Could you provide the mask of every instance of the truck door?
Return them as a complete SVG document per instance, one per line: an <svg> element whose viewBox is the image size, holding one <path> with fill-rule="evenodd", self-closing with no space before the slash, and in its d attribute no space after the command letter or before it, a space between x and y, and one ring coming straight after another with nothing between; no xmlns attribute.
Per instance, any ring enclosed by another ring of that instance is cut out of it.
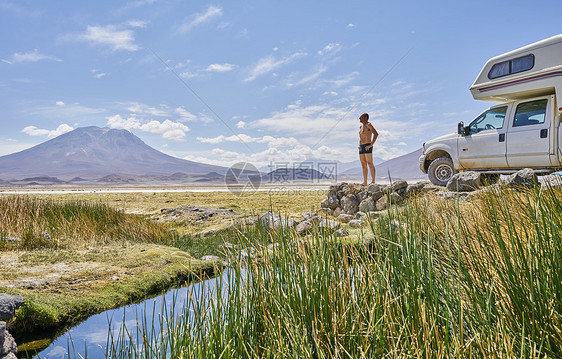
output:
<svg viewBox="0 0 562 359"><path fill-rule="evenodd" d="M552 115L547 109L552 101L552 96L547 98L537 99L530 101L522 101L517 103L506 138L507 146L507 160L509 167L516 168L528 167L533 168L548 167L551 165L550 160L550 123Z"/></svg>
<svg viewBox="0 0 562 359"><path fill-rule="evenodd" d="M506 168L508 164L506 158L506 144L505 140L507 125L505 120L508 109L508 105L502 105L490 109L481 114L468 125L465 133L459 136L457 141L459 163L465 169L483 169Z"/></svg>

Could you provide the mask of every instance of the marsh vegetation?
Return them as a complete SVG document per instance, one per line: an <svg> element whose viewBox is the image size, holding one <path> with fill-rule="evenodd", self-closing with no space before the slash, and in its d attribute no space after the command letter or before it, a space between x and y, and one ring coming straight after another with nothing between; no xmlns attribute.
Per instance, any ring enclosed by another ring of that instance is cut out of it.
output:
<svg viewBox="0 0 562 359"><path fill-rule="evenodd" d="M305 238L296 239L289 229L274 231L258 227L237 233L239 241L258 249L260 257L245 262L235 261L232 270L236 274L218 282L211 296L189 298L195 305L183 311L184 302L168 309L160 320L164 325L164 331L154 332L150 325L140 325L138 331L111 338L107 354L111 357L221 357L225 358L252 357L344 358L381 357L560 357L562 345L562 277L560 232L562 228L561 194L555 190L519 192L507 189L495 189L474 197L468 202L441 199L430 195L415 199L398 209L393 209L363 230L372 233L373 240L354 242L346 241L316 232ZM268 250L264 243L278 243Z"/></svg>
<svg viewBox="0 0 562 359"><path fill-rule="evenodd" d="M163 236L161 240L188 252L198 246L217 248L225 242L237 244L237 250L227 251L224 246L217 253L231 261L230 275L219 277L207 291L193 292L162 309L155 326L150 318L137 317L138 325L134 331L109 332L106 356L113 358L165 358L169 357L274 358L467 357L560 357L562 353L562 193L557 190L515 190L499 187L472 196L467 200L444 199L430 194L410 199L402 206L392 208L348 237L336 237L328 232L315 229L308 235L299 236L290 228L271 229L260 225L231 228L200 240L187 234L173 238ZM242 260L238 248L256 249L256 255Z"/></svg>

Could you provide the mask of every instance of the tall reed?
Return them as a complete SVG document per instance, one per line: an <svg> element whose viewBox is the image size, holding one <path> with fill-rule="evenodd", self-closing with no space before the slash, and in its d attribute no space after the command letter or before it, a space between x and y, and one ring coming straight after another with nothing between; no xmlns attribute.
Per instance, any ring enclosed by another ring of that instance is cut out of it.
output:
<svg viewBox="0 0 562 359"><path fill-rule="evenodd" d="M85 245L92 242L101 243L125 241L171 242L172 236L164 226L146 219L140 216L127 214L100 202L72 201L57 201L32 198L27 196L0 197L0 247L17 249L52 248Z"/></svg>
<svg viewBox="0 0 562 359"><path fill-rule="evenodd" d="M142 319L136 332L128 332L124 327L120 335L108 339L107 357L116 358L208 358L352 358L397 357L433 358L448 357L560 357L562 345L562 277L560 233L562 229L561 193L555 190L518 192L500 188L473 197L469 202L442 199L431 195L412 200L400 209L393 209L376 221L370 221L369 229L375 240L355 243L316 231L306 238L300 238L289 229L271 230L261 227L239 231L237 241L258 250L260 257L234 261L229 271L204 290L191 292L185 300L178 298L171 307L163 308L156 325ZM267 242L277 243L271 251L266 248ZM231 259L239 258L238 252L231 252Z"/></svg>

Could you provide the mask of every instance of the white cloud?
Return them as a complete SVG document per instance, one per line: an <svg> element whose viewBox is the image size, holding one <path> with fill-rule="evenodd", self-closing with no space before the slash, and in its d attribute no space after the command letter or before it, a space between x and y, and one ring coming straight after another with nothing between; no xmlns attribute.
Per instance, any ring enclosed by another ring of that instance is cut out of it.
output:
<svg viewBox="0 0 562 359"><path fill-rule="evenodd" d="M142 125L138 128L143 131L157 134L161 134L163 138L177 141L181 140L186 136L186 132L190 131L189 127L181 123L168 120L161 122L154 120Z"/></svg>
<svg viewBox="0 0 562 359"><path fill-rule="evenodd" d="M245 127L246 123L247 122L241 121L240 121L236 124L237 128L242 129Z"/></svg>
<svg viewBox="0 0 562 359"><path fill-rule="evenodd" d="M106 117L107 121L107 125L111 128L121 128L129 130L134 129L138 129L141 125L139 120L135 117L129 117L125 119L123 118L119 115L113 115L115 116L110 116Z"/></svg>
<svg viewBox="0 0 562 359"><path fill-rule="evenodd" d="M307 56L307 53L303 52L298 52L291 55L278 60L272 55L267 56L259 60L252 70L250 76L245 79L246 82L252 81L259 77L268 73L278 68L286 65L290 63L296 59Z"/></svg>
<svg viewBox="0 0 562 359"><path fill-rule="evenodd" d="M190 131L189 127L179 122L175 122L168 120L161 122L154 120L144 123L133 115L129 117L124 118L117 114L117 115L106 117L107 121L107 126L111 128L121 128L129 130L136 129L146 132L158 134L162 135L163 138L177 141L181 141L186 136L186 132Z"/></svg>
<svg viewBox="0 0 562 359"><path fill-rule="evenodd" d="M13 54L10 60L1 60L4 62L10 64L26 62L35 62L43 60L49 60L53 61L62 62L62 60L54 56L49 55L45 55L41 53L36 49L23 53L17 53Z"/></svg>
<svg viewBox="0 0 562 359"><path fill-rule="evenodd" d="M147 22L139 20L134 20L127 22L127 25L134 28L145 28L147 24Z"/></svg>
<svg viewBox="0 0 562 359"><path fill-rule="evenodd" d="M342 49L341 45L338 43L330 43L327 45L322 49L318 51L319 56L323 56L329 54L334 54L338 52Z"/></svg>
<svg viewBox="0 0 562 359"><path fill-rule="evenodd" d="M293 84L294 83L288 83L287 86L290 87L297 85L302 85L315 80L317 79L324 73L328 70L328 67L324 66L325 65L321 65L310 74L301 78L300 80Z"/></svg>
<svg viewBox="0 0 562 359"><path fill-rule="evenodd" d="M57 127L57 129L53 130L40 129L34 126L28 126L21 130L21 132L31 136L46 136L49 138L53 138L73 130L73 127L66 124L62 124Z"/></svg>
<svg viewBox="0 0 562 359"><path fill-rule="evenodd" d="M56 104L58 106L63 106L66 104L62 101L57 101Z"/></svg>
<svg viewBox="0 0 562 359"><path fill-rule="evenodd" d="M236 69L236 65L226 63L224 64L212 64L207 67L206 71L211 72L225 72L232 71L235 67Z"/></svg>
<svg viewBox="0 0 562 359"><path fill-rule="evenodd" d="M156 116L161 117L165 117L169 116L168 108L164 105L162 105L158 108L140 103L136 102L133 102L128 104L127 110L135 114L142 115Z"/></svg>
<svg viewBox="0 0 562 359"><path fill-rule="evenodd" d="M138 50L139 48L134 42L134 32L129 29L119 29L113 25L109 25L105 26L88 26L85 33L76 37L79 40L88 42L93 45L108 46L115 51L121 50L132 51Z"/></svg>
<svg viewBox="0 0 562 359"><path fill-rule="evenodd" d="M356 26L354 24L350 23L345 27L349 28L353 28Z"/></svg>
<svg viewBox="0 0 562 359"><path fill-rule="evenodd" d="M219 17L223 15L222 8L210 5L204 13L198 13L193 16L190 21L181 25L177 32L184 33L188 31L197 26L210 21L215 18Z"/></svg>

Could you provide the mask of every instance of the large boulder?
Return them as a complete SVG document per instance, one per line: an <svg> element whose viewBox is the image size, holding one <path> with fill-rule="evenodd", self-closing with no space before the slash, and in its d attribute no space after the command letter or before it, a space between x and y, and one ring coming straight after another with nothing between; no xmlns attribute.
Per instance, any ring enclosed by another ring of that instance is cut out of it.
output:
<svg viewBox="0 0 562 359"><path fill-rule="evenodd" d="M271 211L268 211L261 215L259 220L262 225L270 228L275 229L285 226L292 227L294 226L294 220L286 217L283 217L276 213Z"/></svg>
<svg viewBox="0 0 562 359"><path fill-rule="evenodd" d="M328 208L333 210L339 206L340 206L340 201L336 195L332 195L328 197L321 202L321 207L324 208Z"/></svg>
<svg viewBox="0 0 562 359"><path fill-rule="evenodd" d="M465 171L457 173L451 177L446 186L449 191L460 192L474 191L475 190L482 186L481 176L481 172L469 171Z"/></svg>
<svg viewBox="0 0 562 359"><path fill-rule="evenodd" d="M365 199L359 204L359 211L362 212L367 213L375 210L376 209L376 205L375 202L372 197L369 197Z"/></svg>
<svg viewBox="0 0 562 359"><path fill-rule="evenodd" d="M344 193L346 196L349 195L355 195L365 190L365 186L361 185L363 184L354 183L350 183L343 187Z"/></svg>
<svg viewBox="0 0 562 359"><path fill-rule="evenodd" d="M343 213L353 215L358 212L359 208L359 201L357 197L353 194L349 194L345 196L340 201L343 208Z"/></svg>
<svg viewBox="0 0 562 359"><path fill-rule="evenodd" d="M393 191L398 193L401 194L405 191L408 186L408 185L407 181L403 180L398 180L393 182L392 183L392 189Z"/></svg>
<svg viewBox="0 0 562 359"><path fill-rule="evenodd" d="M513 174L508 177L507 182L508 186L513 187L533 187L539 183L538 178L534 171L529 168L525 168Z"/></svg>
<svg viewBox="0 0 562 359"><path fill-rule="evenodd" d="M12 295L0 293L0 321L7 321L13 318L15 314L15 310L22 306L25 301L25 299L19 295Z"/></svg>
<svg viewBox="0 0 562 359"><path fill-rule="evenodd" d="M360 202L361 202L367 198L370 197L370 193L366 190L360 192L356 195L359 201Z"/></svg>

